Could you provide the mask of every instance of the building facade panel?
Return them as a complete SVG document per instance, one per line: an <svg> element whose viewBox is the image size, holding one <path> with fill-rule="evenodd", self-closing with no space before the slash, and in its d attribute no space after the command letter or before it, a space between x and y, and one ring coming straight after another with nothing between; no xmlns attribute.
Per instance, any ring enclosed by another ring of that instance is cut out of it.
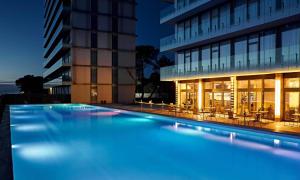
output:
<svg viewBox="0 0 300 180"><path fill-rule="evenodd" d="M135 42L136 38L135 27L136 22L135 13L136 1L110 0L65 0L63 1L47 1L45 7L45 41L44 45L45 51L45 60L44 64L45 70L45 86L51 94L68 95L74 103L108 103L133 102L134 98L134 91L124 92L120 91L119 85L123 83L135 88L135 81L129 81L127 70L123 67L130 67L130 71L134 71L135 67ZM131 72L130 78L135 79L135 73ZM122 97L121 93L128 93L128 96ZM123 98L119 102L119 97Z"/></svg>
<svg viewBox="0 0 300 180"><path fill-rule="evenodd" d="M222 2L195 12L183 14L172 22L175 30L174 40L164 40L171 44L176 44L176 48L165 48L166 44L160 44L163 50L169 49L175 51L175 65L161 69L161 80L176 82L177 104L183 108L187 106L195 110L212 109L219 114L226 114L229 110L241 116L248 114L253 114L260 111L264 119L271 120L295 120L295 114L300 112L298 86L300 67L300 23L299 19L300 11L300 2L296 0L287 1L281 0L253 0L249 1L239 0ZM183 1L175 0L175 12L178 7ZM251 31L247 30L251 25ZM261 21L264 25L257 23Z"/></svg>

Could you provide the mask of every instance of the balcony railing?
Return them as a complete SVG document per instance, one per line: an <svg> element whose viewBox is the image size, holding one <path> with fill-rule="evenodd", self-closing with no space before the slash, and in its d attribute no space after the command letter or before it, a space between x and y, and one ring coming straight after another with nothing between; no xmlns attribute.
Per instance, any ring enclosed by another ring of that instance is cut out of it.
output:
<svg viewBox="0 0 300 180"><path fill-rule="evenodd" d="M220 60L215 60L207 59L200 61L196 61L188 63L165 67L161 68L160 72L161 76L161 80L166 81L175 80L194 79L224 76L238 75L249 74L264 74L278 72L300 72L300 46L294 47L293 45L292 47L264 50L266 51L255 52L248 54L240 54L232 56L220 57Z"/></svg>
<svg viewBox="0 0 300 180"><path fill-rule="evenodd" d="M68 76L65 75L61 76L57 78L52 80L45 83L44 84L45 87L53 87L58 86L71 85L72 78L69 76Z"/></svg>
<svg viewBox="0 0 300 180"><path fill-rule="evenodd" d="M68 58L62 58L59 60L48 69L43 73L43 77L46 78L51 75L58 70L63 67L70 66L71 66L71 64L70 57L66 57Z"/></svg>
<svg viewBox="0 0 300 180"><path fill-rule="evenodd" d="M288 7L279 9L274 11L270 9L270 11L260 15L255 18L248 19L244 21L240 20L241 21L231 23L227 26L223 24L219 27L213 28L209 28L205 31L197 26L198 30L190 34L190 37L181 38L178 34L176 35L174 34L161 39L160 44L160 48L161 52L179 48L206 40L217 37L247 29L253 28L268 23L292 16L296 15L300 15L300 2L298 4L292 7Z"/></svg>
<svg viewBox="0 0 300 180"><path fill-rule="evenodd" d="M161 22L162 22L167 19L178 16L195 8L211 0L190 0L189 3L186 4L182 6L175 7L175 5L171 5L167 7L162 10L161 10L160 14L160 18Z"/></svg>

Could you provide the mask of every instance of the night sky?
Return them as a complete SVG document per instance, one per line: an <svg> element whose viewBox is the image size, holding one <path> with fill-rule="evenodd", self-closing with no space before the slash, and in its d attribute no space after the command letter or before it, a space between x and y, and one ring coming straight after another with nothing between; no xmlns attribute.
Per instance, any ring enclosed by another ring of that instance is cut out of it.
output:
<svg viewBox="0 0 300 180"><path fill-rule="evenodd" d="M44 0L0 0L1 5L0 10L0 82L7 81L13 82L18 78L28 74L42 75L43 49L42 45L43 41L42 35L43 31L43 4ZM169 27L161 28L159 24L159 12L162 7L160 0L137 0L138 4L137 9L137 19L138 17L137 31L138 37L137 44L147 44L159 47L159 38L170 34Z"/></svg>

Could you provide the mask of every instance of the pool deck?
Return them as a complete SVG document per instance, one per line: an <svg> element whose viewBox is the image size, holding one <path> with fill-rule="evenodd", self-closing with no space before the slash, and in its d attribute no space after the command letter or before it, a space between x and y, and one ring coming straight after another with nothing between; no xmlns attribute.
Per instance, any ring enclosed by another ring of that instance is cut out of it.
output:
<svg viewBox="0 0 300 180"><path fill-rule="evenodd" d="M215 123L234 126L239 127L258 130L262 130L281 134L285 134L299 137L300 139L300 123L292 123L292 126L288 123L284 122L279 122L255 123L249 122L241 120L236 120L234 121L225 117L221 116L219 116L216 118L207 118L204 120L199 116L201 115L194 115L190 113L179 113L171 112L165 109L157 107L155 107L144 105L142 107L139 105L126 105L115 104L111 105L98 105L112 108L125 110L129 111L142 112L155 114L172 117L189 119L190 120L207 122L211 123Z"/></svg>
<svg viewBox="0 0 300 180"><path fill-rule="evenodd" d="M1 117L0 126L0 176L1 178L0 179L9 180L13 180L12 160L11 148L10 123L9 111L8 106L4 111L2 115L0 112L0 119Z"/></svg>

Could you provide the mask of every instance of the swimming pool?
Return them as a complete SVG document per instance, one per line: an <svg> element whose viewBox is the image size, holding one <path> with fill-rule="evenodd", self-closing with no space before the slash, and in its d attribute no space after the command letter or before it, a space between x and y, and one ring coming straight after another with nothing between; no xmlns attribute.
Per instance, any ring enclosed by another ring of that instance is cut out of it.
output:
<svg viewBox="0 0 300 180"><path fill-rule="evenodd" d="M15 180L65 180L124 179L128 180L155 179L195 179L208 180L226 179L248 180L269 179L300 180L300 140L296 138L257 131L251 131L225 126L191 121L143 113L139 113L80 104L60 105L39 105L11 106L10 108L13 172Z"/></svg>

